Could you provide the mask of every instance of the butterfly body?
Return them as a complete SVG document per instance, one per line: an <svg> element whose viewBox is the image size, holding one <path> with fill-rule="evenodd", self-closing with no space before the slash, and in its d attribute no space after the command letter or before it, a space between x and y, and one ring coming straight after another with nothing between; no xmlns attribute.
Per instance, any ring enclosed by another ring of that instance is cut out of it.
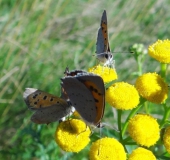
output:
<svg viewBox="0 0 170 160"><path fill-rule="evenodd" d="M103 66L112 65L113 65L113 56L110 50L110 48L108 38L107 20L107 18L106 11L104 10L103 14L102 14L100 27L98 31L97 41L96 46L96 51L97 57L101 63L102 62L105 65Z"/></svg>

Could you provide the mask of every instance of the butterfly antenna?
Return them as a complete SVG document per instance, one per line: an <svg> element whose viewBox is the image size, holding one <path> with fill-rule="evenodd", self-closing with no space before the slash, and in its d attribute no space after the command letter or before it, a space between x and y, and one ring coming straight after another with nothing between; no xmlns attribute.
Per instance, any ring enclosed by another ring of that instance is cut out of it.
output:
<svg viewBox="0 0 170 160"><path fill-rule="evenodd" d="M117 52L110 52L113 53L135 53L133 51L129 52L123 52L119 51Z"/></svg>
<svg viewBox="0 0 170 160"><path fill-rule="evenodd" d="M69 72L69 67L67 66L64 72L65 75L67 76Z"/></svg>

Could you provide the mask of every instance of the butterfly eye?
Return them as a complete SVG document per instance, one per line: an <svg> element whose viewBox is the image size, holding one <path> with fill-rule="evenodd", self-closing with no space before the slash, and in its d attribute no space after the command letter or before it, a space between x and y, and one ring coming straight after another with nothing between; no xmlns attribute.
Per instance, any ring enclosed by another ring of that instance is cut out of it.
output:
<svg viewBox="0 0 170 160"><path fill-rule="evenodd" d="M108 54L106 52L105 57L107 60L108 58Z"/></svg>

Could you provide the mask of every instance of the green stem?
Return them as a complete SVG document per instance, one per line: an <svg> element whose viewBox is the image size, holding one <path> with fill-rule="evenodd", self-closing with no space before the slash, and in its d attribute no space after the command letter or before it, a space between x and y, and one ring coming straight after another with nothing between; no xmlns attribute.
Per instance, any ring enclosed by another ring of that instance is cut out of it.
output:
<svg viewBox="0 0 170 160"><path fill-rule="evenodd" d="M160 64L161 72L161 76L166 82L166 74L167 64L163 63Z"/></svg>
<svg viewBox="0 0 170 160"><path fill-rule="evenodd" d="M160 124L160 128L162 128L166 122L166 121L168 118L170 114L170 108L165 105L164 106L164 113L165 113L163 118Z"/></svg>
<svg viewBox="0 0 170 160"><path fill-rule="evenodd" d="M140 59L139 55L137 58L138 70L139 76L142 75L142 64L140 60Z"/></svg>
<svg viewBox="0 0 170 160"><path fill-rule="evenodd" d="M122 130L122 135L123 137L127 129L129 119L135 115L136 113L140 108L146 100L142 99L141 100L141 101L139 105L137 106L139 107L137 107L131 111L129 115L126 120Z"/></svg>
<svg viewBox="0 0 170 160"><path fill-rule="evenodd" d="M118 123L119 137L119 138L121 142L123 138L122 137L122 133L121 124L121 120L122 110L118 110Z"/></svg>
<svg viewBox="0 0 170 160"><path fill-rule="evenodd" d="M133 139L129 136L124 139L123 140L124 143L126 143L132 140Z"/></svg>
<svg viewBox="0 0 170 160"><path fill-rule="evenodd" d="M122 129L121 124L121 120L122 110L118 110L117 113L118 111L118 125L119 135L119 139L122 143L123 139L122 135L122 131L121 127ZM126 152L128 152L128 150L127 150L125 145L123 143L123 146Z"/></svg>

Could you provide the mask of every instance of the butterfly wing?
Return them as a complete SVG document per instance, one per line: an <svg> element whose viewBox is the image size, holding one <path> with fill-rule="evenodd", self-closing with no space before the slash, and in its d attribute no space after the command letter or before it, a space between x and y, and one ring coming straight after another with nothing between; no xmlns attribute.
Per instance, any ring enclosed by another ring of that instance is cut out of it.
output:
<svg viewBox="0 0 170 160"><path fill-rule="evenodd" d="M95 122L96 114L97 116L96 110L95 101L92 94L91 93L84 84L79 81L79 80L74 77L70 76L68 76L61 79L61 84L64 90L67 94L69 98L71 103L75 108L84 120L90 123L94 123Z"/></svg>
<svg viewBox="0 0 170 160"><path fill-rule="evenodd" d="M100 27L98 31L98 34L96 48L96 53L99 54L107 52L107 51L110 52L110 49L108 41L108 36L107 21L107 15L105 9L102 15Z"/></svg>
<svg viewBox="0 0 170 160"><path fill-rule="evenodd" d="M97 114L95 118L94 124L97 125L99 124L103 116L105 107L105 89L103 80L100 76L93 74L83 74L85 75L77 76L77 79L83 83L89 90L93 96L94 100L95 100L95 104L97 112Z"/></svg>
<svg viewBox="0 0 170 160"><path fill-rule="evenodd" d="M104 65L111 65L112 63L112 61L113 57L111 52L110 49L108 37L107 21L107 15L105 10L104 10L103 14L102 14L100 27L98 31L97 41L96 46L96 50L97 58L98 58L100 62L104 63Z"/></svg>
<svg viewBox="0 0 170 160"><path fill-rule="evenodd" d="M67 102L61 98L58 97L43 91L33 88L26 88L26 89L23 95L24 100L27 105L29 109L33 110L36 112L32 115L31 120L35 123L41 124L45 123L47 124L52 122L57 121L62 118L68 115L71 111L71 106L69 106Z"/></svg>
<svg viewBox="0 0 170 160"><path fill-rule="evenodd" d="M67 66L64 72L65 76L72 76L73 77L79 74L87 73L85 71L81 70L77 70L69 71L69 69ZM61 98L64 98L62 99L68 100L68 96L64 89L64 88L61 87Z"/></svg>
<svg viewBox="0 0 170 160"><path fill-rule="evenodd" d="M65 106L62 104L58 104L51 106L47 108L48 107L44 108L41 108L35 111L36 112L32 115L31 120L32 121L35 123L40 124L48 124L52 122L58 121L62 118L68 115L71 111L71 106Z"/></svg>
<svg viewBox="0 0 170 160"><path fill-rule="evenodd" d="M102 28L99 28L98 33L96 47L96 52L98 56L104 53L105 52L104 39L102 31Z"/></svg>

